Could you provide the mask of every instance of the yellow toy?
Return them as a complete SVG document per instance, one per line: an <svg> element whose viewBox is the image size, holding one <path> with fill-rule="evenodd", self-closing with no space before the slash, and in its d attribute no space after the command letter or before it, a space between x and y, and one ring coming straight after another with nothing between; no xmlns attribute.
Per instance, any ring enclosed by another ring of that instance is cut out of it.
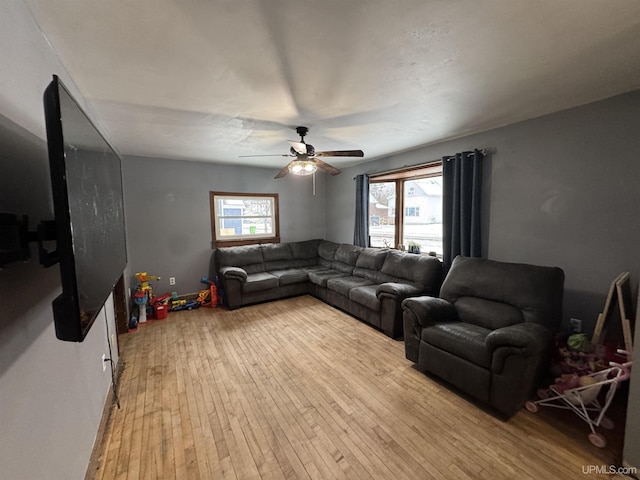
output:
<svg viewBox="0 0 640 480"><path fill-rule="evenodd" d="M147 319L146 309L148 304L150 303L153 297L153 292L152 287L149 283L150 280L161 280L160 276L149 275L145 272L137 272L135 275L139 283L136 292L133 296L135 303L139 305L139 323L145 323Z"/></svg>
<svg viewBox="0 0 640 480"><path fill-rule="evenodd" d="M162 279L160 276L149 275L145 272L139 272L135 274L135 275L140 284L137 289L138 291L143 292L146 296L149 301L153 296L152 287L149 283L149 281L154 280L158 281Z"/></svg>

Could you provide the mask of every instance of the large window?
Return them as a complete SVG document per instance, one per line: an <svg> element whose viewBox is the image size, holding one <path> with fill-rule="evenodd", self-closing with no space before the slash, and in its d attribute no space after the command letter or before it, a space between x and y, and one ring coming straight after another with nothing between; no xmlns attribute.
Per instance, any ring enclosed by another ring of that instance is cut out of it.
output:
<svg viewBox="0 0 640 480"><path fill-rule="evenodd" d="M210 192L210 199L212 234L212 247L275 242L279 242L278 194L260 194L238 193Z"/></svg>
<svg viewBox="0 0 640 480"><path fill-rule="evenodd" d="M435 252L438 256L443 254L442 237L442 162L434 163L370 176L369 231L371 246L397 248L400 244L406 248L411 244L418 244L422 253Z"/></svg>

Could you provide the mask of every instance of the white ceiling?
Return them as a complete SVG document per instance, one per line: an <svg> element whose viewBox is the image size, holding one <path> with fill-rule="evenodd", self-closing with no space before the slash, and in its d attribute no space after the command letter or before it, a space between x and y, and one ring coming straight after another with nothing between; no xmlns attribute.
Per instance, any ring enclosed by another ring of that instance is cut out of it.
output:
<svg viewBox="0 0 640 480"><path fill-rule="evenodd" d="M120 153L281 168L288 161L281 157L237 158L249 154L287 154L287 139L297 140L294 127L301 124L311 129L306 140L318 150L363 149L367 160L530 118L640 88L640 1L636 0L386 0L25 0L34 18ZM364 159L325 158L340 169Z"/></svg>

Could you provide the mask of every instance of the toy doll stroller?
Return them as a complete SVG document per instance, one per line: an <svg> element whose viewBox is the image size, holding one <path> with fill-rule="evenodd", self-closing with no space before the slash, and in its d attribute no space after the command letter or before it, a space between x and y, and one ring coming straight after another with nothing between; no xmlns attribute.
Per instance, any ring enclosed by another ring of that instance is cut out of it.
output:
<svg viewBox="0 0 640 480"><path fill-rule="evenodd" d="M613 423L605 414L612 401L619 384L629 378L632 362L628 361L622 364L611 362L610 368L579 377L575 376L567 381L554 384L548 388L538 390L538 396L540 400L526 402L525 408L532 413L536 413L541 405L557 408L572 410L589 425L591 432L588 436L589 441L597 447L602 448L606 446L606 438L596 431L595 427L602 427L609 430L614 427ZM618 353L625 355L627 359L631 358L630 353L619 349ZM604 392L602 404L598 399L600 392Z"/></svg>

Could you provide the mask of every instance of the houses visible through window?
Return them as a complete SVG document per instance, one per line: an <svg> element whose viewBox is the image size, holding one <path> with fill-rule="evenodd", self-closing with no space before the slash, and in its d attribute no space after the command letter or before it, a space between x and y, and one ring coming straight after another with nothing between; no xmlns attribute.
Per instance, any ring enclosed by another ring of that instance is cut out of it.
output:
<svg viewBox="0 0 640 480"><path fill-rule="evenodd" d="M430 164L403 169L378 175L371 175L369 189L369 227L370 245L374 247L391 247L396 248L401 245L408 249L409 245L419 245L421 252L435 252L438 256L443 253L442 240L442 162ZM395 214L402 211L402 215Z"/></svg>
<svg viewBox="0 0 640 480"><path fill-rule="evenodd" d="M420 208L419 206L416 206L412 207L405 207L404 212L405 217L419 217L420 213Z"/></svg>
<svg viewBox="0 0 640 480"><path fill-rule="evenodd" d="M276 242L280 242L278 207L278 194L260 194L242 193L210 192L211 225L212 231L212 247Z"/></svg>

